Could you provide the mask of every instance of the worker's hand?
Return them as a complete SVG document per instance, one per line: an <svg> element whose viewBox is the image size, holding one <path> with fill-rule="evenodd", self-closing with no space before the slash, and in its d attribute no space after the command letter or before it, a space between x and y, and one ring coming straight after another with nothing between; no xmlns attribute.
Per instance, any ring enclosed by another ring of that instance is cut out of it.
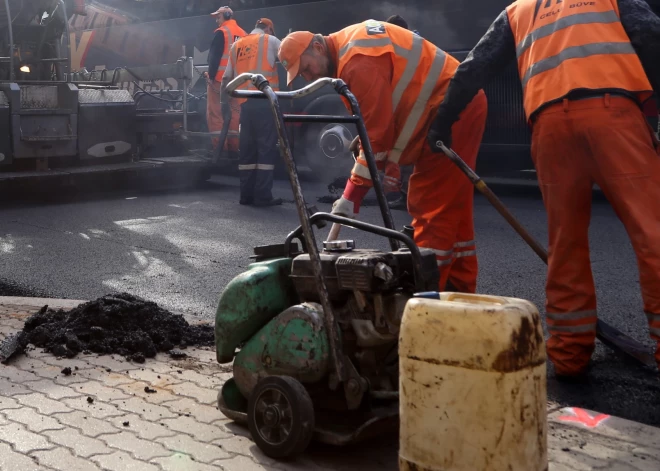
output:
<svg viewBox="0 0 660 471"><path fill-rule="evenodd" d="M427 135L427 140L433 152L440 153L442 152L441 148L438 146L438 142L442 142L447 148L450 148L452 144L452 134L450 126L434 126L436 122L432 125Z"/></svg>
<svg viewBox="0 0 660 471"><path fill-rule="evenodd" d="M402 184L401 180L394 177L385 175L383 179L383 188L386 193L396 193L400 192Z"/></svg>
<svg viewBox="0 0 660 471"><path fill-rule="evenodd" d="M231 118L232 112L229 102L222 102L221 105L222 118L226 120Z"/></svg>
<svg viewBox="0 0 660 471"><path fill-rule="evenodd" d="M348 200L343 195L340 199L334 202L331 214L348 218L352 219L356 219L359 212L360 203L355 203Z"/></svg>

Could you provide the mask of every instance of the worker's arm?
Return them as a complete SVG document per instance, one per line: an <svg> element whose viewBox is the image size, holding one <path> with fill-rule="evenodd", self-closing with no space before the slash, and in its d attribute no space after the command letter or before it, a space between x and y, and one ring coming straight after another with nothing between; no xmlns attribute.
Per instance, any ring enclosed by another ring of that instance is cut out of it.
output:
<svg viewBox="0 0 660 471"><path fill-rule="evenodd" d="M278 52L281 42L277 37L269 35L268 37L267 54L267 59L269 64L273 67L275 67L275 64L278 58Z"/></svg>
<svg viewBox="0 0 660 471"><path fill-rule="evenodd" d="M391 81L393 73L393 66L391 58L386 55L374 57L360 55L355 57L348 62L342 71L340 78L345 82L358 101L378 168L382 170L385 166L388 152L394 147L394 136ZM353 217L358 213L362 201L369 189L373 186L363 151L361 151L348 180L342 197L333 205L333 213Z"/></svg>
<svg viewBox="0 0 660 471"><path fill-rule="evenodd" d="M655 14L644 0L618 0L621 23L629 38L641 61L647 76L655 92L660 94L660 18Z"/></svg>
<svg viewBox="0 0 660 471"><path fill-rule="evenodd" d="M208 73L210 80L214 80L218 70L224 50L225 40L224 35L222 31L216 32L214 37L210 48L207 61L208 63Z"/></svg>
<svg viewBox="0 0 660 471"><path fill-rule="evenodd" d="M494 77L503 71L509 63L516 58L515 40L511 29L506 11L503 11L491 25L486 33L459 66L450 82L448 89L429 134L429 141L433 141L431 134L436 133L437 137L444 141L450 141L451 126L458 120L460 114L482 88Z"/></svg>

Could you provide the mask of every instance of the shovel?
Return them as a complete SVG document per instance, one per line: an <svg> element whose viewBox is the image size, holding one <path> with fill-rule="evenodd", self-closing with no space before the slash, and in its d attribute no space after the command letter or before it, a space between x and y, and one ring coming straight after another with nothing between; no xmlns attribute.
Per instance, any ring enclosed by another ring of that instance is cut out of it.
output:
<svg viewBox="0 0 660 471"><path fill-rule="evenodd" d="M330 231L326 241L333 241L338 239L340 231L342 226L340 224L334 223L333 224ZM354 158L357 159L359 152L358 146L359 140L359 136L356 136L349 146L349 148L353 154Z"/></svg>
<svg viewBox="0 0 660 471"><path fill-rule="evenodd" d="M523 226L477 174L451 149L446 146L439 140L436 144L442 151L469 179L473 184L486 198L533 250L547 265L548 261L548 255L545 249ZM623 353L628 357L645 366L654 367L656 363L653 355L642 344L601 320L597 321L597 338L611 349Z"/></svg>

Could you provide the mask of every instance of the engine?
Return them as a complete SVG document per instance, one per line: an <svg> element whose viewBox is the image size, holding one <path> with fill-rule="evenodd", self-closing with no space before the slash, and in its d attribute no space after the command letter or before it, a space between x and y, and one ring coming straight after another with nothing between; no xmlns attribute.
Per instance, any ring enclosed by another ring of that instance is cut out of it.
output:
<svg viewBox="0 0 660 471"><path fill-rule="evenodd" d="M397 344L400 325L406 303L417 290L415 284L412 254L406 249L390 252L365 249L355 249L352 241L336 241L326 244L325 250L320 253L322 267L335 317L340 327L344 352L351 358L363 377L367 378L372 390L396 391L398 383L398 357ZM309 254L302 254L295 258L292 265L291 278L301 302L320 302ZM423 290L437 290L439 278L435 253L428 249L420 249L422 257L422 279Z"/></svg>

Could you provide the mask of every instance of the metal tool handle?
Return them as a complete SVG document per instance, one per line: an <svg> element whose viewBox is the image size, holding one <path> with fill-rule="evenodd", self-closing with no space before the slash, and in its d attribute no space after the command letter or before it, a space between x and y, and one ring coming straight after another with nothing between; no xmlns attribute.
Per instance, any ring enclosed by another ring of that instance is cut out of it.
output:
<svg viewBox="0 0 660 471"><path fill-rule="evenodd" d="M341 229L341 224L333 223L332 227L326 240L328 242L337 240L339 236Z"/></svg>
<svg viewBox="0 0 660 471"><path fill-rule="evenodd" d="M300 89L292 91L280 91L274 92L278 98L293 99L304 97L314 93L327 85L336 88L338 79L328 78L321 78ZM244 73L238 76L227 85L227 92L233 96L243 98L266 98L264 94L258 91L250 90L237 90L242 84L248 81L254 82L254 74Z"/></svg>

